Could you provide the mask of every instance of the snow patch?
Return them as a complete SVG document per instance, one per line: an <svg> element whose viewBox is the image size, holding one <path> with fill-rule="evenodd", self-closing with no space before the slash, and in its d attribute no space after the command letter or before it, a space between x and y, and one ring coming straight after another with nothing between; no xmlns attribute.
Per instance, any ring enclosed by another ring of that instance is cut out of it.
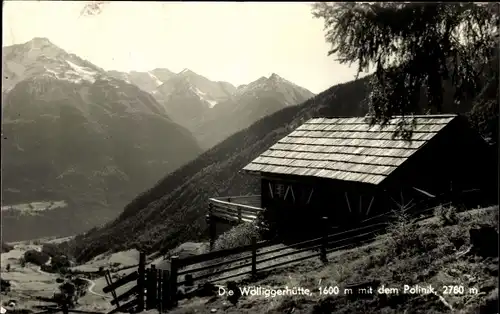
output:
<svg viewBox="0 0 500 314"><path fill-rule="evenodd" d="M93 83L95 82L95 77L96 73L95 71L91 71L85 68L73 63L73 62L66 60L68 64L73 70L71 74L75 74L81 78L75 80L75 81L79 81L84 80Z"/></svg>
<svg viewBox="0 0 500 314"><path fill-rule="evenodd" d="M217 101L210 99L207 98L211 96L209 96L205 93L200 90L196 87L190 86L190 90L196 94L199 98L200 100L208 103L209 104L209 108L213 108L217 103Z"/></svg>
<svg viewBox="0 0 500 314"><path fill-rule="evenodd" d="M155 76L155 75L150 72L147 72L150 77L154 80L155 80L156 85L159 86L163 84L164 83Z"/></svg>
<svg viewBox="0 0 500 314"><path fill-rule="evenodd" d="M47 72L54 75L55 77L59 79L60 78L57 72L52 69L48 68L44 66L44 67L46 71Z"/></svg>
<svg viewBox="0 0 500 314"><path fill-rule="evenodd" d="M217 101L211 100L205 100L211 105L208 107L213 108L217 103Z"/></svg>
<svg viewBox="0 0 500 314"><path fill-rule="evenodd" d="M203 95L203 96L207 94L203 92L196 87L195 88L195 92L199 95Z"/></svg>

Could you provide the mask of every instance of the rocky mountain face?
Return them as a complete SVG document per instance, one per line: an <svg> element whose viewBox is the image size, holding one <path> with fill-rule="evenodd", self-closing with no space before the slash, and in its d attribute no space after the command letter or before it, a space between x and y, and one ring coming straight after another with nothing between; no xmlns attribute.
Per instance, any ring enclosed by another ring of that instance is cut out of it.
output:
<svg viewBox="0 0 500 314"><path fill-rule="evenodd" d="M176 74L167 69L162 69L158 68L148 72L139 72L135 71L127 72L113 71L108 71L107 74L115 78L137 86L144 91L151 93L155 91L157 87L161 85L167 81Z"/></svg>
<svg viewBox="0 0 500 314"><path fill-rule="evenodd" d="M208 149L212 147L234 133L247 127L258 120L283 108L299 104L315 95L311 92L284 79L275 74L268 77L263 77L255 81L237 88L226 82L214 82L188 69L186 69L171 77L155 89L151 93L159 103L163 104L168 115L175 121L189 129L198 140L203 149Z"/></svg>
<svg viewBox="0 0 500 314"><path fill-rule="evenodd" d="M188 69L175 73L165 69L157 69L147 72L126 72L111 71L107 72L113 77L134 84L143 90L151 94L164 108L168 116L192 132L204 150L208 149L235 133L249 126L256 121L285 107L297 105L314 96L312 92L282 78L274 73L268 77L262 77L248 84L236 87L227 82L219 81L213 81Z"/></svg>
<svg viewBox="0 0 500 314"><path fill-rule="evenodd" d="M219 103L231 99L233 94L237 90L234 86L226 82L214 82L188 69L184 69L156 88L152 93L159 103L163 104L167 113L174 120L194 132L204 123L211 114L214 107Z"/></svg>
<svg viewBox="0 0 500 314"><path fill-rule="evenodd" d="M163 69L154 70L148 73L132 73L119 80L119 73L109 73L87 61L65 51L44 38L36 38L24 44L3 47L2 106L2 175L3 205L26 203L37 201L66 201L68 207L21 214L15 211L2 209L3 227L3 237L8 241L53 235L74 234L115 217L126 203L164 176L200 154L201 149L190 132L170 118L164 106L144 89L160 87L159 80L167 80L173 73Z"/></svg>
<svg viewBox="0 0 500 314"><path fill-rule="evenodd" d="M239 86L231 98L218 104L210 111L205 120L198 128L191 130L203 148L208 149L224 140L233 134L250 126L257 121L282 109L300 104L315 96L308 90L288 81L274 73L268 77L262 77L255 81L243 86Z"/></svg>

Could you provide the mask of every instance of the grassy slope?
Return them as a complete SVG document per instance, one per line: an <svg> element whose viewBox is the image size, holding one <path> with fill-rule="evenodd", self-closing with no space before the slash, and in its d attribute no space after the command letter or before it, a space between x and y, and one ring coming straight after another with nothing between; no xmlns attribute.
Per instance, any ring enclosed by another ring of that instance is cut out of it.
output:
<svg viewBox="0 0 500 314"><path fill-rule="evenodd" d="M461 255L469 246L469 229L482 224L493 226L498 229L498 205L497 207L475 210L459 214L458 224L444 226L437 217L414 224L406 224L381 237L376 243L345 251L340 254L330 253L328 265L322 265L318 260L311 260L263 274L265 278L251 283L239 284L239 288L247 285L266 288L303 287L317 292L310 296L289 296L266 298L262 296L242 297L237 306L233 306L223 297L209 299L201 298L181 301L180 306L172 314L205 313L215 308L224 313L302 313L479 313L497 313L490 306L498 305L498 258L483 258L469 254ZM341 292L347 284L376 280L387 287L402 289L403 284L426 286L430 283L452 309L448 308L436 295L413 294L387 295L385 302L381 296L376 293L364 299L356 298L349 300L342 292L337 296L322 296L317 293L318 286L338 286ZM477 288L480 292L476 294L471 293L444 295L442 285L462 285L466 288ZM458 239L464 242L460 245L455 245Z"/></svg>
<svg viewBox="0 0 500 314"><path fill-rule="evenodd" d="M141 194L125 207L124 212L113 222L103 228L78 237L75 242L74 249L82 259L87 259L109 249L119 249L140 245L149 249L171 248L187 240L202 236L204 225L203 219L206 209L207 198L222 195L241 195L259 192L259 186L257 178L237 173L245 165L306 120L315 116L357 116L365 114L366 110L362 104L368 91L365 78L332 87L301 105L284 109L260 120L248 128L233 135L188 164L161 180L151 189Z"/></svg>

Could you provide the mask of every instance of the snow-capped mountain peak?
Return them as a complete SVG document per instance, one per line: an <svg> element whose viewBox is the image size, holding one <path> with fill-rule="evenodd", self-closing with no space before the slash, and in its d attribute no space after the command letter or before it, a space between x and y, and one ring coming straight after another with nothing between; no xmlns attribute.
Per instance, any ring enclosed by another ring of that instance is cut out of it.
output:
<svg viewBox="0 0 500 314"><path fill-rule="evenodd" d="M5 92L10 90L18 83L30 77L39 78L47 77L79 83L89 82L94 83L98 77L105 75L104 70L81 58L73 54L69 53L52 43L49 39L41 37L37 37L25 43L2 48L3 62L2 90Z"/></svg>

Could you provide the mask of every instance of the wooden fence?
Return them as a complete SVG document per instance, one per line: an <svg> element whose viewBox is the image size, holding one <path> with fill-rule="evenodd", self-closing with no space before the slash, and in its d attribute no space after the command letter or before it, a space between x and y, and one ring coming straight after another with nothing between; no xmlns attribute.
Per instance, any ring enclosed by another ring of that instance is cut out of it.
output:
<svg viewBox="0 0 500 314"><path fill-rule="evenodd" d="M182 258L173 255L170 260L170 271L156 269L153 264L146 270L145 254L141 252L139 266L137 270L112 283L109 271L106 275L108 286L103 289L103 293L110 293L113 297L111 304L117 307L107 314L115 313L119 311L140 311L151 309L156 309L163 312L177 305L177 292L180 286L194 286L195 283L218 282L238 277L249 275L254 278L260 273L289 264L313 258L317 258L326 263L328 253L354 246L372 239L379 233L384 231L387 223L381 222L335 233L329 235L325 226L324 236L280 247L275 247L280 241L257 241L255 237L251 239L251 244L234 248L209 252L204 254ZM135 285L120 295L116 296L116 289L136 280ZM269 262L285 257L290 257L287 261L273 264ZM224 275L222 274L243 270L235 274ZM304 256L292 257L303 253L309 253ZM204 264L216 261L208 266ZM233 266L239 262L244 264ZM261 267L265 263L270 264ZM133 300L127 300L133 296Z"/></svg>
<svg viewBox="0 0 500 314"><path fill-rule="evenodd" d="M227 222L234 223L253 222L264 209L256 206L260 206L260 195L254 195L252 196L239 196L219 198L209 198L209 209L206 218L207 225L209 226L210 250L212 250L217 233L216 227L218 219Z"/></svg>
<svg viewBox="0 0 500 314"><path fill-rule="evenodd" d="M116 306L112 311L108 312L108 314L119 312L140 312L145 310L156 309L162 312L172 307L172 297L176 295L170 292L171 290L169 278L169 270L156 269L155 264L146 269L146 257L145 253L141 252L137 271L130 273L114 282L112 280L109 271L105 275L108 285L103 290L104 293L111 293L113 299L110 304ZM135 281L133 286L119 296L116 293L116 289Z"/></svg>
<svg viewBox="0 0 500 314"><path fill-rule="evenodd" d="M161 313L176 306L178 301L177 292L180 286L192 286L196 283L219 282L243 276L249 276L255 278L261 273L280 267L309 259L318 258L324 263L328 262L327 255L332 252L354 247L374 240L377 235L385 233L393 218L391 211L369 218L361 222L356 228L347 230L338 230L333 234L327 223L327 218L323 216L323 233L320 237L278 247L279 241L263 241L257 242L256 238L251 238L251 244L234 248L209 252L204 254L182 258L173 255L170 260L170 271L156 269L154 265L146 269L146 258L144 253L140 253L140 260L137 271L131 273L113 283L109 273L105 276L109 286L104 288L103 292L112 294L113 298L111 304L117 307L107 314L134 309L138 311L157 308ZM419 217L412 219L417 222L432 217L435 206L417 212ZM116 295L115 289L133 281L137 281L134 286L119 296ZM271 263L285 257L287 260ZM412 208L407 208L407 212L413 212ZM127 300L134 295L133 300Z"/></svg>
<svg viewBox="0 0 500 314"><path fill-rule="evenodd" d="M34 307L44 310L35 314L51 314L61 312L64 314L74 313L85 314L105 314L101 312L89 311L77 310L71 308L69 300L56 300L53 298L41 297L39 296L35 298L40 301L52 303L51 305L38 305Z"/></svg>
<svg viewBox="0 0 500 314"><path fill-rule="evenodd" d="M243 222L250 222L256 219L258 214L264 210L257 206L260 206L260 197L254 196L241 196L237 197L215 198L209 198L209 216L240 223Z"/></svg>

